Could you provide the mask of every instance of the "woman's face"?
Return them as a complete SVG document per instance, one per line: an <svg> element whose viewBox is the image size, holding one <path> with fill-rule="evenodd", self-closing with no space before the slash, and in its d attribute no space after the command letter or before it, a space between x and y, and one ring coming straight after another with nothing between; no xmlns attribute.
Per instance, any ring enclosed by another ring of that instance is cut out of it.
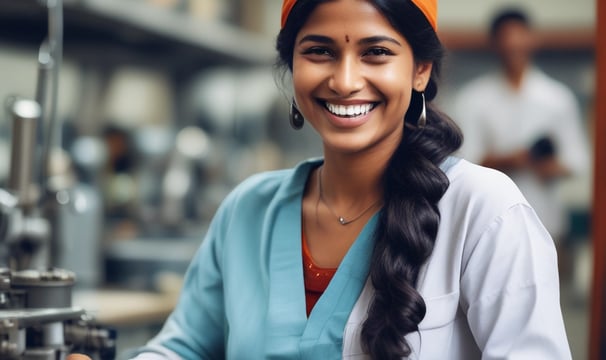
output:
<svg viewBox="0 0 606 360"><path fill-rule="evenodd" d="M305 118L322 137L326 150L344 153L354 153L371 150L377 147L395 149L402 136L404 116L408 108L413 88L419 91L424 91L431 72L431 63L416 64L410 47L406 40L373 5L364 0L333 0L316 7L298 34L294 45L293 66L293 80L296 104Z"/></svg>

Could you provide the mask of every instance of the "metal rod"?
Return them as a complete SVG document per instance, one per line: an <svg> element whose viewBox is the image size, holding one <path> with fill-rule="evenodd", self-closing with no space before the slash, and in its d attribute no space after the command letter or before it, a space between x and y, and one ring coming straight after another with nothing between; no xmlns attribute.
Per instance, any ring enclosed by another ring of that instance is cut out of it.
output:
<svg viewBox="0 0 606 360"><path fill-rule="evenodd" d="M45 182L45 178L46 174L42 165L46 162L44 153L45 149L45 138L44 125L47 120L44 115L46 109L48 109L48 83L52 69L53 63L50 51L50 46L48 40L45 40L40 47L38 55L38 69L36 89L35 99L39 104L42 111L36 137L36 147L34 175L35 180L43 189Z"/></svg>
<svg viewBox="0 0 606 360"><path fill-rule="evenodd" d="M45 159L41 165L42 174L41 179L41 189L45 192L47 186L46 182L48 178L48 171L54 146L61 145L60 130L61 132L61 123L58 121L57 114L59 87L59 75L62 62L63 44L63 7L62 0L47 0L46 5L48 9L48 43L50 58L50 74L51 80L49 85L50 89L48 106L44 108L44 113L42 117L47 120L47 131L43 154ZM41 82L46 85L45 81Z"/></svg>

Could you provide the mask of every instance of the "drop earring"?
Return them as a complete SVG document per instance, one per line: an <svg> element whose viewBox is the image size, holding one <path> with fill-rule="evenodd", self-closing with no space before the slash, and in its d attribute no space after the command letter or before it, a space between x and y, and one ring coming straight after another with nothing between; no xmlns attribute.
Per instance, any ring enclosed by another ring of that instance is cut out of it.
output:
<svg viewBox="0 0 606 360"><path fill-rule="evenodd" d="M292 128L296 130L300 130L303 127L304 123L304 118L296 106L294 99L291 104L291 106L289 116L290 124Z"/></svg>
<svg viewBox="0 0 606 360"><path fill-rule="evenodd" d="M417 123L417 128L419 129L423 129L426 125L427 120L426 107L426 103L424 93L425 92L421 92L422 105L422 109L419 117Z"/></svg>
<svg viewBox="0 0 606 360"><path fill-rule="evenodd" d="M426 126L427 120L427 113L425 97L423 91L416 91L413 87L409 108L405 115L404 120L405 125L411 130L422 130Z"/></svg>

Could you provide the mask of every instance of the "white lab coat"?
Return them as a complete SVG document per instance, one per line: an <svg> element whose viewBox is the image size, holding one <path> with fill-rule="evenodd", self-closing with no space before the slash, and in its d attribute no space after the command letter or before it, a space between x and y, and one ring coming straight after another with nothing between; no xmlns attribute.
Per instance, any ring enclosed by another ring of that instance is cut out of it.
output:
<svg viewBox="0 0 606 360"><path fill-rule="evenodd" d="M419 276L418 289L426 302L427 314L419 326L419 332L407 335L407 339L413 350L412 359L426 360L521 359L570 359L571 356L560 309L556 254L553 242L532 209L513 183L499 172L473 165L462 159L447 172L451 185L439 204L442 217L433 253ZM347 322L344 335L343 359L369 359L363 353L359 336L373 292L372 284L367 282Z"/></svg>

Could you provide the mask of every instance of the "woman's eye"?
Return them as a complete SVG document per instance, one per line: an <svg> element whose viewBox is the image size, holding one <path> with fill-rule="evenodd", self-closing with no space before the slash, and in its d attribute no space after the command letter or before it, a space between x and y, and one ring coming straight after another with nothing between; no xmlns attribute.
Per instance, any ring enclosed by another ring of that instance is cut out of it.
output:
<svg viewBox="0 0 606 360"><path fill-rule="evenodd" d="M313 47L303 51L304 56L305 55L324 56L332 56L332 52L329 49L321 47Z"/></svg>
<svg viewBox="0 0 606 360"><path fill-rule="evenodd" d="M388 56L393 55L393 53L389 50L385 48L372 48L368 50L367 50L365 54L367 56L377 56L375 57Z"/></svg>

